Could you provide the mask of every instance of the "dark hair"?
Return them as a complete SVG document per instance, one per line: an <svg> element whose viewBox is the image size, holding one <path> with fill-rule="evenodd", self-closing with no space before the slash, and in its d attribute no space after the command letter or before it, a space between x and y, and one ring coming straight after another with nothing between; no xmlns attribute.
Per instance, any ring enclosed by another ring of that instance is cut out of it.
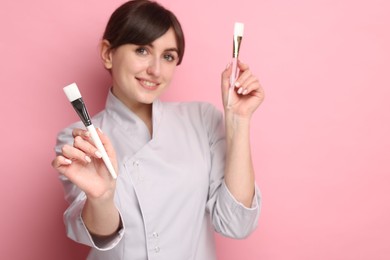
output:
<svg viewBox="0 0 390 260"><path fill-rule="evenodd" d="M183 58L185 45L184 34L177 18L173 13L154 1L144 0L133 0L123 4L114 11L107 24L103 37L103 39L108 40L110 44L110 49L115 49L122 45L127 44L145 45L149 44L167 32L171 27L174 30L178 49L178 55L179 59L177 64L179 65Z"/></svg>

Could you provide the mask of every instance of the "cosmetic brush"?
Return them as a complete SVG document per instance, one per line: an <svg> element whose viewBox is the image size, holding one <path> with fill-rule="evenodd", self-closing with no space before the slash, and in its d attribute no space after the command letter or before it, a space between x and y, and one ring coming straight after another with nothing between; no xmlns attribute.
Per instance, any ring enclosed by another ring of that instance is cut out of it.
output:
<svg viewBox="0 0 390 260"><path fill-rule="evenodd" d="M230 86L228 92L228 97L227 106L230 107L231 97L231 92L234 91L235 86L234 85L238 75L238 59L240 47L243 35L244 29L244 24L242 23L236 22L234 25L233 46L233 52L232 65L231 63L232 68L232 72L230 78Z"/></svg>
<svg viewBox="0 0 390 260"><path fill-rule="evenodd" d="M91 120L85 104L83 100L80 92L76 84L73 83L63 88L65 94L75 110L79 116L81 120L89 132L94 143L96 147L102 155L102 158L108 170L113 178L116 179L117 175L112 164L102 143Z"/></svg>

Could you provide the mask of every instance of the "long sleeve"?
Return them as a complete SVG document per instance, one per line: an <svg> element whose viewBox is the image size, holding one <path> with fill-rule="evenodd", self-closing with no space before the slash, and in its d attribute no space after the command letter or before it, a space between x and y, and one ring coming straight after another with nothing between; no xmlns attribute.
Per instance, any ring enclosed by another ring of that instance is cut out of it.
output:
<svg viewBox="0 0 390 260"><path fill-rule="evenodd" d="M104 251L109 250L116 246L122 238L124 233L123 228L114 236L107 240L98 240L91 235L85 225L81 215L86 199L86 194L82 191L64 176L60 174L59 178L63 186L66 201L70 204L64 213L64 220L67 236L71 239L79 243ZM72 144L73 140L72 135L72 130L77 127L82 128L83 126L80 121L63 130L58 134L55 149L56 154L60 154L62 146L66 144Z"/></svg>
<svg viewBox="0 0 390 260"><path fill-rule="evenodd" d="M210 150L211 159L209 196L207 204L207 209L210 213L212 222L215 230L225 236L233 238L244 238L251 234L257 226L260 213L261 203L261 194L259 188L255 185L255 192L251 207L249 208L238 202L229 191L224 181L224 171L226 156L226 144L222 113L217 110L211 106L205 111L204 122L208 130Z"/></svg>

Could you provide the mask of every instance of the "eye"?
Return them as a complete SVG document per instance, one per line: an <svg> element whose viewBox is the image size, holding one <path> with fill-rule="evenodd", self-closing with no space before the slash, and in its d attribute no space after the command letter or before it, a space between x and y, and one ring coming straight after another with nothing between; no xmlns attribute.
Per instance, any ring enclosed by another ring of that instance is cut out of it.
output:
<svg viewBox="0 0 390 260"><path fill-rule="evenodd" d="M176 60L176 56L172 54L168 53L166 54L164 54L163 58L168 61L171 62L175 61Z"/></svg>
<svg viewBox="0 0 390 260"><path fill-rule="evenodd" d="M144 47L139 47L136 49L136 53L140 55L146 55L148 52L146 48Z"/></svg>

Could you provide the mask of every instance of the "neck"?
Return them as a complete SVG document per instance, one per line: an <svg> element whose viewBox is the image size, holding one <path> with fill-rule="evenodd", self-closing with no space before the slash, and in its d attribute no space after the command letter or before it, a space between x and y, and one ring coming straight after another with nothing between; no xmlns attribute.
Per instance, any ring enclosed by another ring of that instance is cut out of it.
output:
<svg viewBox="0 0 390 260"><path fill-rule="evenodd" d="M152 115L152 104L145 105L145 103L142 107L132 108L133 113L134 113L144 122L148 129L151 137L153 132Z"/></svg>
<svg viewBox="0 0 390 260"><path fill-rule="evenodd" d="M151 137L152 135L153 128L152 121L152 114L153 104L138 103L126 102L126 100L121 99L121 97L120 93L116 93L115 88L113 88L112 93L126 106L136 115L142 120L148 129Z"/></svg>

